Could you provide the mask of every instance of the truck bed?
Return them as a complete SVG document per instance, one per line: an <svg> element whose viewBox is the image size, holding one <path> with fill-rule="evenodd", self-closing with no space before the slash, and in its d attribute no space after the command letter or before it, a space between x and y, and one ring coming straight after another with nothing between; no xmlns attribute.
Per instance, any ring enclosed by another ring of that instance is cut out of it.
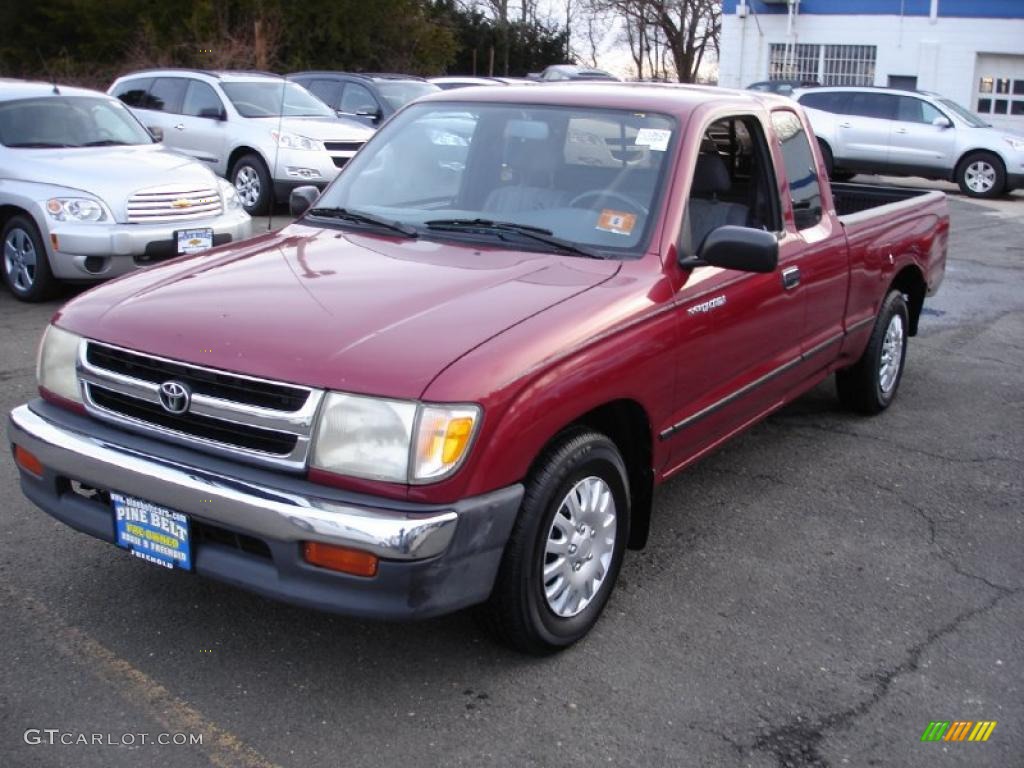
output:
<svg viewBox="0 0 1024 768"><path fill-rule="evenodd" d="M837 214L842 217L859 213L882 206L928 195L932 191L889 186L833 183L831 187L835 206Z"/></svg>

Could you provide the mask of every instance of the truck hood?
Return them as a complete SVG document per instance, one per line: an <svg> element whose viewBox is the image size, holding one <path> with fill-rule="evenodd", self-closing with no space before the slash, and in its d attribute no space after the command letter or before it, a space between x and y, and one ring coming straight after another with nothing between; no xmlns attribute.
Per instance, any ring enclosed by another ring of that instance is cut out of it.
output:
<svg viewBox="0 0 1024 768"><path fill-rule="evenodd" d="M261 377L319 387L401 398L418 398L436 375L464 354L516 324L615 276L619 262L420 240L400 240L356 232L320 229L294 224L280 232L136 273L89 291L65 306L54 319L59 326L87 337L160 356Z"/></svg>
<svg viewBox="0 0 1024 768"><path fill-rule="evenodd" d="M321 141L358 141L365 142L375 133L374 129L356 121L343 118L319 117L286 117L281 119L280 123L283 130ZM278 118L259 118L267 123L271 130L277 130Z"/></svg>
<svg viewBox="0 0 1024 768"><path fill-rule="evenodd" d="M168 179L185 189L200 187L217 189L216 177L210 170L195 160L165 149L159 145L139 145L135 146L24 150L24 155L19 154L14 169L14 178L80 191L99 198L111 208L116 220L123 221L128 198L138 190L168 184Z"/></svg>

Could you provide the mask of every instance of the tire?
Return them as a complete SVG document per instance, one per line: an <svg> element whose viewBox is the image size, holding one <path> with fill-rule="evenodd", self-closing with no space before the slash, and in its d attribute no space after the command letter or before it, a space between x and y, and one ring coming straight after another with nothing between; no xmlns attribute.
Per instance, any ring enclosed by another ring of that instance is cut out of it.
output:
<svg viewBox="0 0 1024 768"><path fill-rule="evenodd" d="M994 154L987 152L980 151L970 153L961 160L956 169L956 180L962 193L970 197L981 198L993 198L1001 196L1006 188L1007 182L1005 166L1000 158Z"/></svg>
<svg viewBox="0 0 1024 768"><path fill-rule="evenodd" d="M833 154L828 144L820 139L818 140L820 151L822 155L826 173L831 179L833 175L834 161Z"/></svg>
<svg viewBox="0 0 1024 768"><path fill-rule="evenodd" d="M565 649L584 637L598 620L613 589L621 564L629 534L629 488L625 464L615 444L602 434L583 428L566 433L543 455L528 480L521 508L503 555L490 600L477 609L477 618L497 640L519 651L535 655L545 655ZM546 580L543 572L546 566L552 569Z"/></svg>
<svg viewBox="0 0 1024 768"><path fill-rule="evenodd" d="M269 210L273 196L273 184L268 170L263 160L257 154L247 154L238 159L232 169L230 179L236 190L246 212L251 215L265 215Z"/></svg>
<svg viewBox="0 0 1024 768"><path fill-rule="evenodd" d="M832 170L834 171L830 174L830 180L838 182L847 182L856 176L856 173L847 171Z"/></svg>
<svg viewBox="0 0 1024 768"><path fill-rule="evenodd" d="M46 250L37 226L32 219L24 215L17 215L10 218L3 228L0 238L3 250L2 262L0 262L4 282L17 299L28 302L39 302L51 298L56 292L57 284L50 267Z"/></svg>
<svg viewBox="0 0 1024 768"><path fill-rule="evenodd" d="M861 358L853 366L836 372L837 393L841 402L847 408L866 415L874 415L888 408L896 396L905 366L909 324L909 311L903 295L898 290L892 290L883 301L867 346ZM899 358L893 364L893 355L898 352Z"/></svg>

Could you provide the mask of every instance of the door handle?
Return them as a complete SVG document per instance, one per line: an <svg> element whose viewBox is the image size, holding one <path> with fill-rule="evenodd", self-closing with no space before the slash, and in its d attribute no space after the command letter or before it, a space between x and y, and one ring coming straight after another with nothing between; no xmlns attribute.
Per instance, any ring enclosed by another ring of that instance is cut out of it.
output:
<svg viewBox="0 0 1024 768"><path fill-rule="evenodd" d="M906 134L908 133L908 129L904 128L897 128L896 130L895 128L895 133L902 134Z"/></svg>
<svg viewBox="0 0 1024 768"><path fill-rule="evenodd" d="M178 130L184 130L184 124L180 123L173 126Z"/></svg>
<svg viewBox="0 0 1024 768"><path fill-rule="evenodd" d="M791 290L799 285L800 281L800 271L798 267L793 266L782 270L781 277L783 285L786 290Z"/></svg>
<svg viewBox="0 0 1024 768"><path fill-rule="evenodd" d="M850 128L852 123L848 122L841 122L840 124L839 122L839 127L844 128Z"/></svg>

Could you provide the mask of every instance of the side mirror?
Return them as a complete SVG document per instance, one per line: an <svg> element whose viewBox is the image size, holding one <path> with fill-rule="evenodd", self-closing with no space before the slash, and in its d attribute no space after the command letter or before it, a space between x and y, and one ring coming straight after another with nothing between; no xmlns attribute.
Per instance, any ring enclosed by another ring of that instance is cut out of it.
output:
<svg viewBox="0 0 1024 768"><path fill-rule="evenodd" d="M941 129L947 129L952 127L952 123L948 117L940 116L933 119L932 125Z"/></svg>
<svg viewBox="0 0 1024 768"><path fill-rule="evenodd" d="M151 136L156 142L162 142L164 137L163 132L161 128L156 126L147 126L146 128L148 132Z"/></svg>
<svg viewBox="0 0 1024 768"><path fill-rule="evenodd" d="M731 225L724 225L713 230L705 237L698 256L681 258L679 262L680 266L687 269L699 266L716 266L726 269L759 273L771 273L776 269L778 261L778 241L775 234L763 230Z"/></svg>
<svg viewBox="0 0 1024 768"><path fill-rule="evenodd" d="M304 214L316 201L320 194L320 190L316 187L312 185L305 185L296 188L291 191L289 198L289 206L290 214L294 217L298 217Z"/></svg>
<svg viewBox="0 0 1024 768"><path fill-rule="evenodd" d="M204 108L199 111L198 117L211 119L219 121L223 121L226 120L226 114L224 110L210 107Z"/></svg>

